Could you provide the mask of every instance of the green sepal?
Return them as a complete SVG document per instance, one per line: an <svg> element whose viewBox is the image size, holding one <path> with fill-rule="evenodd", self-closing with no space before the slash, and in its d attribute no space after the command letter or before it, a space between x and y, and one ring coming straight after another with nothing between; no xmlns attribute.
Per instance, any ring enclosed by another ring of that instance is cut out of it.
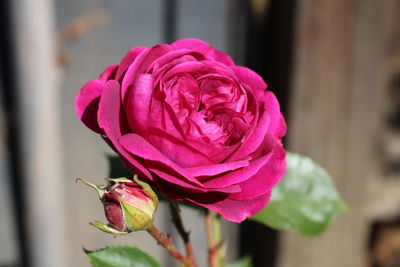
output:
<svg viewBox="0 0 400 267"><path fill-rule="evenodd" d="M119 183L132 182L132 180L125 177L120 177L118 178L106 178L107 181L111 181L117 184Z"/></svg>
<svg viewBox="0 0 400 267"><path fill-rule="evenodd" d="M98 220L94 221L96 222L90 222L89 224L107 233L115 235L125 235L131 232L129 231L121 231L116 229L110 225Z"/></svg>
<svg viewBox="0 0 400 267"><path fill-rule="evenodd" d="M81 178L77 178L76 181L80 181L86 185L96 190L101 201L103 199L105 191L106 191L107 187L106 185L99 185L93 184Z"/></svg>
<svg viewBox="0 0 400 267"><path fill-rule="evenodd" d="M124 219L125 224L129 230L134 231L146 230L147 229L153 224L153 216L135 207L132 207L131 205L119 198L119 199L123 213Z"/></svg>
<svg viewBox="0 0 400 267"><path fill-rule="evenodd" d="M150 185L140 180L139 179L137 175L134 175L133 180L142 187L145 192L148 196L150 198L154 201L153 202L155 208L154 213L157 209L158 205L158 198L156 194L150 186Z"/></svg>

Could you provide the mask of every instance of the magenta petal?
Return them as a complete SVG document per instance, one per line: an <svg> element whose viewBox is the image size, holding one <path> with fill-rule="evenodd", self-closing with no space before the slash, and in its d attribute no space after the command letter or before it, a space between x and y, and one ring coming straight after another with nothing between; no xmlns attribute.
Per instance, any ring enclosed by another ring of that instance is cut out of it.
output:
<svg viewBox="0 0 400 267"><path fill-rule="evenodd" d="M211 59L213 59L222 63L229 66L233 66L234 64L233 60L226 54L212 47L207 43L201 40L192 38L193 39L182 39L175 42L171 44L171 47L177 49L186 48L200 53Z"/></svg>
<svg viewBox="0 0 400 267"><path fill-rule="evenodd" d="M148 127L149 121L150 106L152 97L153 91L154 82L152 76L148 74L142 74L138 76L132 89L129 93L127 97L127 103L126 107L127 119L131 128L136 132L141 134L145 132Z"/></svg>
<svg viewBox="0 0 400 267"><path fill-rule="evenodd" d="M138 157L151 161L158 162L170 168L187 180L185 182L181 179L176 179L175 183L178 184L182 183L186 184L190 183L196 185L200 187L204 187L200 182L193 177L183 169L170 160L159 151L146 140L142 137L136 134L126 134L119 139L119 142L125 150L129 152Z"/></svg>
<svg viewBox="0 0 400 267"><path fill-rule="evenodd" d="M262 97L264 92L267 88L267 85L261 77L257 73L250 69L242 66L231 66L231 68L234 72L237 78L239 79L240 83L246 84L252 91L256 96L258 99L258 97Z"/></svg>
<svg viewBox="0 0 400 267"><path fill-rule="evenodd" d="M105 85L103 81L96 79L88 82L84 85L78 94L75 100L75 110L78 116L87 127L96 132L101 134L104 132L100 128L98 123L97 116L98 109L100 97L103 91Z"/></svg>
<svg viewBox="0 0 400 267"><path fill-rule="evenodd" d="M264 102L264 110L261 114L261 116L257 123L255 128L251 134L250 135L244 142L240 148L229 158L229 161L234 161L242 158L243 157L248 155L256 150L262 143L268 131L270 122L270 116L268 112L265 110L269 107L267 107L267 103Z"/></svg>
<svg viewBox="0 0 400 267"><path fill-rule="evenodd" d="M150 168L150 170L156 174L156 179L160 179L165 181L169 183L168 185L160 185L160 180L155 182L155 185L161 187L158 189L166 194L171 195L175 195L174 199L175 198L180 198L177 196L182 196L186 193L193 193L200 194L204 195L204 193L218 193L228 194L237 193L241 190L239 185L228 186L228 187L212 189L200 187L189 183L185 182L185 178L179 178L181 176L173 171L166 169L164 165L162 168Z"/></svg>
<svg viewBox="0 0 400 267"><path fill-rule="evenodd" d="M126 152L124 150L118 142L121 135L120 120L120 89L119 85L116 81L112 80L106 83L104 90L99 103L98 119L100 127L102 128L109 141L115 149L125 160L124 162L133 165L134 168L140 171L144 175L149 178L151 178L150 172L146 169L134 158Z"/></svg>
<svg viewBox="0 0 400 267"><path fill-rule="evenodd" d="M240 200L253 198L261 195L272 190L272 189L280 180L285 174L286 170L285 152L283 148L281 143L277 143L273 151L273 155L269 161L253 176L249 179L239 184L242 190L241 192L237 193L231 195L230 198Z"/></svg>
<svg viewBox="0 0 400 267"><path fill-rule="evenodd" d="M113 79L113 74L115 74L115 70L117 69L118 65L114 64L113 65L109 65L103 72L100 76L99 79L104 82L109 81L107 80Z"/></svg>
<svg viewBox="0 0 400 267"><path fill-rule="evenodd" d="M227 174L217 177L213 178L206 182L203 184L208 187L214 187L218 188L235 184L242 182L248 179L257 173L268 161L272 155L272 151L262 156L257 159L250 162L249 166L248 166L236 171L230 172Z"/></svg>
<svg viewBox="0 0 400 267"><path fill-rule="evenodd" d="M269 133L282 136L285 134L286 128L283 117L280 111L280 106L278 101L276 97L272 92L268 91L267 91L265 95L265 112L269 114L270 120L270 122L268 128L268 133Z"/></svg>
<svg viewBox="0 0 400 267"><path fill-rule="evenodd" d="M238 200L227 198L221 201L211 204L197 203L194 201L188 200L198 205L202 206L211 210L221 215L226 219L233 222L240 223L246 219L256 214L264 208L269 201L272 192L268 192L265 194L252 199L242 200Z"/></svg>
<svg viewBox="0 0 400 267"><path fill-rule="evenodd" d="M158 45L153 47L145 49L139 54L128 68L124 76L122 81L122 85L121 89L122 99L125 99L126 93L129 87L132 86L135 80L139 74L143 74L150 64L156 59L170 51L171 49L169 45Z"/></svg>
<svg viewBox="0 0 400 267"><path fill-rule="evenodd" d="M146 49L145 47L135 47L128 51L128 52L121 61L119 65L118 70L116 74L116 78L114 78L118 81L126 71L130 65L131 65L138 55Z"/></svg>
<svg viewBox="0 0 400 267"><path fill-rule="evenodd" d="M211 165L199 166L187 168L186 169L190 174L196 177L206 176L206 177L218 175L229 171L233 171L238 169L240 168L247 167L249 164L249 160L252 158L249 158L239 161L216 164Z"/></svg>
<svg viewBox="0 0 400 267"><path fill-rule="evenodd" d="M164 155L169 159L181 167L187 167L203 165L209 165L215 163L205 155L189 145L185 142L183 140L179 139L165 131L161 129L150 127L147 132L146 139Z"/></svg>

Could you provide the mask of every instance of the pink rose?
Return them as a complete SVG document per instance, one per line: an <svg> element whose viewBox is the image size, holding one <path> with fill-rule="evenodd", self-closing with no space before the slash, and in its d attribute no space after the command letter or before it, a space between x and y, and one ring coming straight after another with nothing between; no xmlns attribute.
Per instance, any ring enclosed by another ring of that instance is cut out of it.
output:
<svg viewBox="0 0 400 267"><path fill-rule="evenodd" d="M280 112L278 101L272 92L266 90L267 86L261 77L248 68L235 65L229 56L213 48L203 41L194 39L183 39L170 44L163 44L150 47L134 47L129 51L118 65L110 65L99 78L90 81L83 86L76 99L75 108L80 119L92 130L104 136L107 141L119 155L123 163L132 173L136 173L170 198L199 205L214 211L231 221L240 222L261 210L268 202L273 188L284 174L286 169L285 154L281 140L286 130L284 119Z"/></svg>

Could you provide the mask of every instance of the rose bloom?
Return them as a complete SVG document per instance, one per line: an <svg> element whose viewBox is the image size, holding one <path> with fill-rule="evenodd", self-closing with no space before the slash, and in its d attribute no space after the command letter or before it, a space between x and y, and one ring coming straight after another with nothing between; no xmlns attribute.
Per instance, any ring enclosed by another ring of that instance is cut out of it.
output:
<svg viewBox="0 0 400 267"><path fill-rule="evenodd" d="M76 99L75 108L79 117L87 127L104 137L109 144L119 155L124 165L133 173L137 174L158 190L173 199L202 206L218 213L230 221L240 222L260 211L269 201L272 189L284 174L286 169L285 154L281 140L286 131L285 121L280 111L279 104L273 93L266 90L267 86L261 77L248 68L236 65L229 56L200 40L194 39L183 39L170 44L162 44L151 47L134 47L125 56L118 65L110 65L99 77L86 83L80 91Z"/></svg>

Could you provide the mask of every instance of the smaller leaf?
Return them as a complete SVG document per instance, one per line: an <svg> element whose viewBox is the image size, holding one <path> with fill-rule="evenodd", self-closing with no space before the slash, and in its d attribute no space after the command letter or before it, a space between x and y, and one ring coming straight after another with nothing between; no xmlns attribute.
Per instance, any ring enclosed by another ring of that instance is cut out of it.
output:
<svg viewBox="0 0 400 267"><path fill-rule="evenodd" d="M257 214L250 219L264 224L278 230L294 230L304 236L310 237L318 235L326 230L337 214L346 209L346 206L342 200L328 174L324 169L307 157L292 153L287 153L287 172L278 185L273 189L271 199L267 206Z"/></svg>
<svg viewBox="0 0 400 267"><path fill-rule="evenodd" d="M246 256L239 260L231 263L227 263L226 266L227 267L252 267L252 260L250 256Z"/></svg>
<svg viewBox="0 0 400 267"><path fill-rule="evenodd" d="M137 248L126 246L115 246L93 251L85 251L93 267L162 267L156 260L146 253L142 251Z"/></svg>

